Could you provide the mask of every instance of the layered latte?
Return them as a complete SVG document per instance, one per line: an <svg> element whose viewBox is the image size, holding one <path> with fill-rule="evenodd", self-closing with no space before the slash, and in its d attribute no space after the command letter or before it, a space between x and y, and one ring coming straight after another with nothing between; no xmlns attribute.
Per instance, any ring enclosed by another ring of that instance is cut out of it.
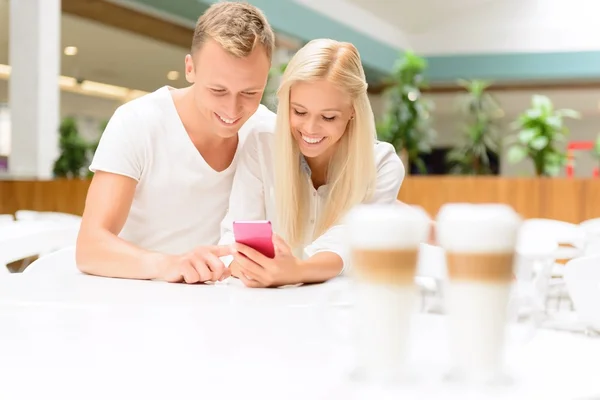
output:
<svg viewBox="0 0 600 400"><path fill-rule="evenodd" d="M449 326L451 353L457 372L468 375L478 374L489 375L500 371L504 349L507 310L513 278L515 248L521 219L510 206L499 204L446 204L440 211L437 218L437 239L446 252L446 256L449 282L446 293Z"/></svg>
<svg viewBox="0 0 600 400"><path fill-rule="evenodd" d="M363 205L353 210L348 219L349 246L351 251L352 271L356 289L357 354L360 367L365 376L370 379L394 379L404 373L410 321L417 299L417 291L414 281L420 243L427 240L431 222L429 216L419 209L397 205Z"/></svg>

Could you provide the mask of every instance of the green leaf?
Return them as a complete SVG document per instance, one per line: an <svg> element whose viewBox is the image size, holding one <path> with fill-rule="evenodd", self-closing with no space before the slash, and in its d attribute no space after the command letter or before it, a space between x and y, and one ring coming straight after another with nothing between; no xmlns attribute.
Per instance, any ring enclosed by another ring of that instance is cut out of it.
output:
<svg viewBox="0 0 600 400"><path fill-rule="evenodd" d="M544 169L547 176L557 176L559 175L562 168L560 165L546 164Z"/></svg>
<svg viewBox="0 0 600 400"><path fill-rule="evenodd" d="M552 111L552 104L550 100L547 96L539 95L534 95L532 98L532 104L535 110L536 109L542 111L542 113L547 114L551 113Z"/></svg>
<svg viewBox="0 0 600 400"><path fill-rule="evenodd" d="M524 117L521 121L522 124L525 124L531 122L531 120L536 120L542 117L543 113L543 111L539 109L533 108L534 109L530 109L525 112L523 117Z"/></svg>
<svg viewBox="0 0 600 400"><path fill-rule="evenodd" d="M543 149L544 148L548 145L549 141L548 137L544 136L536 136L529 144L529 146L538 151Z"/></svg>
<svg viewBox="0 0 600 400"><path fill-rule="evenodd" d="M574 110L568 109L562 109L556 111L556 115L558 115L562 117L572 118L575 119L579 119L581 116L582 115L578 112Z"/></svg>
<svg viewBox="0 0 600 400"><path fill-rule="evenodd" d="M600 156L600 135L598 135L598 136L595 143L594 150L597 156Z"/></svg>
<svg viewBox="0 0 600 400"><path fill-rule="evenodd" d="M537 134L537 130L533 129L525 129L520 132L518 136L519 137L519 141L524 144L528 144Z"/></svg>
<svg viewBox="0 0 600 400"><path fill-rule="evenodd" d="M563 165L563 164L566 159L566 158L563 154L553 151L549 151L544 154L544 161L546 164L557 165Z"/></svg>
<svg viewBox="0 0 600 400"><path fill-rule="evenodd" d="M517 163L521 161L526 157L528 152L526 148L518 145L517 145L510 147L507 153L507 158L510 163Z"/></svg>
<svg viewBox="0 0 600 400"><path fill-rule="evenodd" d="M413 161L417 168L421 174L425 174L427 173L427 169L425 164L423 160L421 158L417 158Z"/></svg>
<svg viewBox="0 0 600 400"><path fill-rule="evenodd" d="M552 128L556 131L560 131L562 128L562 117L555 115L546 118L545 121L546 125L547 125Z"/></svg>

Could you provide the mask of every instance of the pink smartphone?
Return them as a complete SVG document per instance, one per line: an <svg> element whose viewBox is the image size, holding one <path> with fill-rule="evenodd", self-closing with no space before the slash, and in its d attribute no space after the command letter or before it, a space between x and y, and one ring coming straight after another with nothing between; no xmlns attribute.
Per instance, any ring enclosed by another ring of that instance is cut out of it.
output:
<svg viewBox="0 0 600 400"><path fill-rule="evenodd" d="M236 242L244 244L258 251L269 258L275 258L275 251L272 239L273 235L271 221L233 221L233 231Z"/></svg>

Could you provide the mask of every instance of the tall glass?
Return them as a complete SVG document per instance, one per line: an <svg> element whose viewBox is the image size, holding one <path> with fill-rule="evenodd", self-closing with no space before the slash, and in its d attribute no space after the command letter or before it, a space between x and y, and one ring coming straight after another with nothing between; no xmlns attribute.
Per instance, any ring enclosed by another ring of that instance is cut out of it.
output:
<svg viewBox="0 0 600 400"><path fill-rule="evenodd" d="M406 366L410 321L418 301L418 291L414 281L420 243L427 240L431 224L429 216L421 210L396 204L392 205L363 205L353 210L348 219L349 244L351 251L351 265L355 288L356 303L356 344L358 367L357 371L358 377L370 381L379 381L390 382L402 380L408 377Z"/></svg>
<svg viewBox="0 0 600 400"><path fill-rule="evenodd" d="M518 233L521 223L521 218L510 206L501 204L447 204L442 207L438 213L436 226L438 242L446 251L449 282L445 293L449 327L449 342L453 368L448 378L487 383L502 383L507 377L503 370L503 359L505 347L509 300L514 276L514 257Z"/></svg>

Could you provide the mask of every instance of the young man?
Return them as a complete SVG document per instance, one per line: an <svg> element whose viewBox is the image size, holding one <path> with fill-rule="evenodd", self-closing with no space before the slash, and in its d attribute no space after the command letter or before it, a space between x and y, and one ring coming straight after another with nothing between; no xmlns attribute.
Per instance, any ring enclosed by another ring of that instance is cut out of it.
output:
<svg viewBox="0 0 600 400"><path fill-rule="evenodd" d="M220 223L226 213L238 151L249 133L256 130L274 131L275 115L259 103L266 85L274 44L274 34L262 12L249 4L234 2L222 2L212 5L199 19L194 33L191 52L185 59L186 80L192 85L183 89L163 88L119 107L104 132L90 168L95 174L88 192L83 219L77 243L76 260L79 269L88 274L111 277L193 283L222 279L229 274L219 257L230 254L228 248L216 246L220 235Z"/></svg>

